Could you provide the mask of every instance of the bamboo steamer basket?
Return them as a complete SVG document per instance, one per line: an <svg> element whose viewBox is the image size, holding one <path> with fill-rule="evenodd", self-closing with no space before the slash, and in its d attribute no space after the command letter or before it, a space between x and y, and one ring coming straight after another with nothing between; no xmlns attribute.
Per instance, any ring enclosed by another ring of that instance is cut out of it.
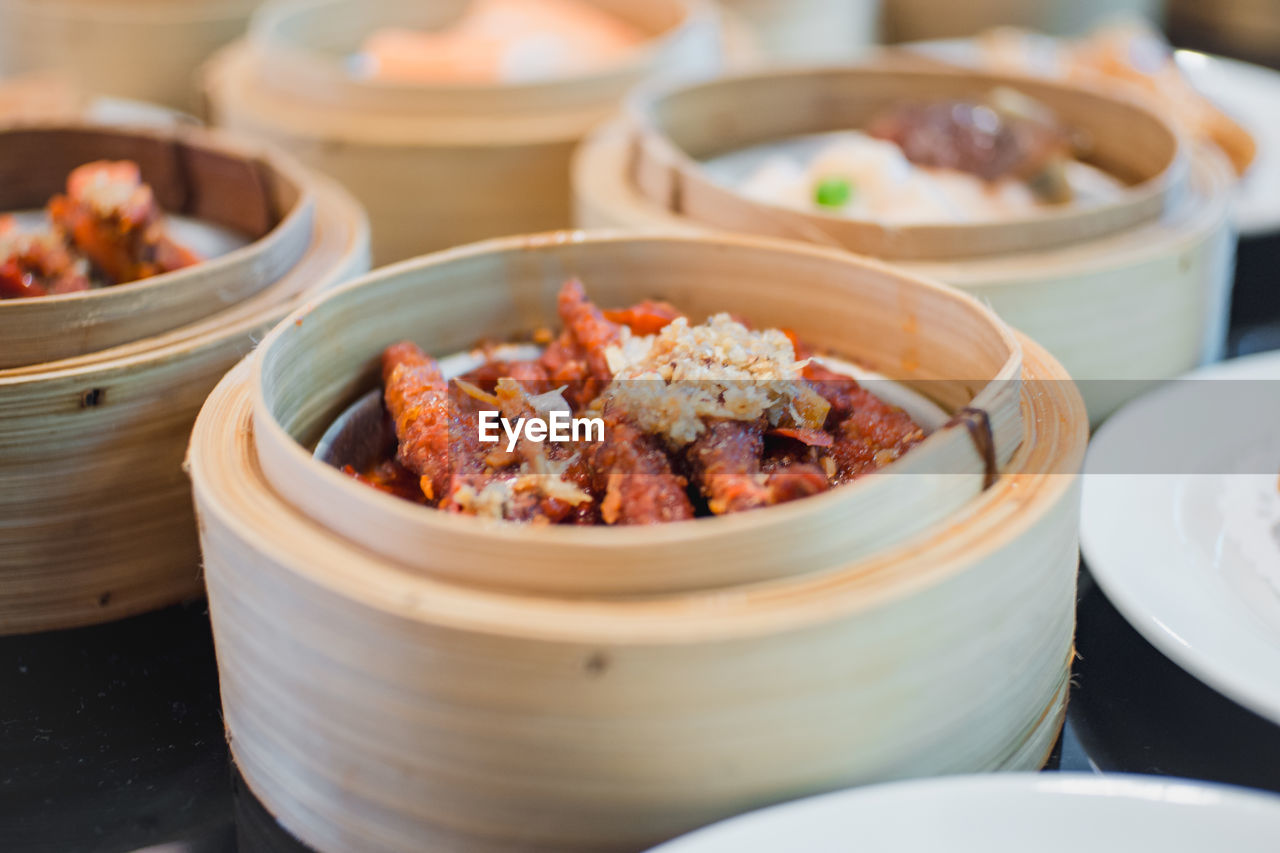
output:
<svg viewBox="0 0 1280 853"><path fill-rule="evenodd" d="M772 236L812 240L891 260L953 259L1050 248L1109 234L1156 218L1185 185L1189 161L1176 130L1140 104L1084 88L1028 77L946 69L868 66L859 68L840 67L766 71L723 78L634 98L629 107L635 129L631 165L633 181L644 196L700 223ZM948 224L910 223L887 226L874 221L801 211L749 199L709 178L699 159L790 136L862 127L887 107L905 102L954 98L981 98L998 87L1014 88L1044 104L1067 126L1089 139L1091 161L1131 185L1120 200L1088 207L1055 207L1007 221Z"/></svg>
<svg viewBox="0 0 1280 853"><path fill-rule="evenodd" d="M938 38L969 37L983 30L999 26L1015 26L1055 35L1069 36L1082 34L1112 19L1124 17L1141 17L1158 24L1162 17L1165 5L1164 0L979 0L963 3L936 2L932 0L886 0L884 13L885 29L891 41L909 41Z"/></svg>
<svg viewBox="0 0 1280 853"><path fill-rule="evenodd" d="M567 594L647 594L765 580L873 552L946 517L979 494L991 467L1005 464L1022 438L1018 392L1021 356L1014 337L992 313L952 289L911 282L885 267L862 269L853 300L845 260L763 252L731 241L721 245L600 238L557 250L558 235L459 253L457 262L392 267L281 325L264 341L255 369L256 442L263 471L282 497L347 538L389 559L447 580L532 592ZM366 391L377 383L378 356L390 342L418 338L439 353L464 349L479 339L510 336L542 324L556 326L555 295L567 275L581 276L602 305L624 305L655 295L701 319L728 307L758 324L796 328L818 325L806 313L816 301L832 304L808 342L910 384L951 411L967 407L985 412L993 447L975 441L967 421L938 431L897 465L903 476L863 478L856 484L761 514L741 514L678 527L658 538L645 528L575 529L554 527L523 543L518 563L505 559L512 541L479 519L449 517L373 491L317 460L307 451L349 396L329 389ZM747 271L728 279L719 272L724 261L714 249L738 252ZM790 276L804 281L810 301L797 300L777 285ZM683 556L696 546L705 558L696 569ZM529 282L531 266L543 275L536 293ZM914 333L902 335L903 322L914 323ZM898 507L914 506L908 519Z"/></svg>
<svg viewBox="0 0 1280 853"><path fill-rule="evenodd" d="M175 126L169 129L116 128L92 123L59 122L47 124L17 124L0 129L0 211L41 209L49 198L65 190L67 175L79 165L97 159L127 159L136 162L164 212L200 219L254 239L249 245L191 267L138 282L70 294L0 301L0 368L43 363L79 356L159 334L215 314L258 293L296 265L312 240L314 200L299 167L261 148L234 143L221 135L190 127Z"/></svg>
<svg viewBox="0 0 1280 853"><path fill-rule="evenodd" d="M426 4L405 0L295 0L269 4L255 17L249 38L221 53L209 66L203 83L214 122L277 142L311 166L342 181L368 209L372 221L374 260L382 264L486 237L567 227L570 221L569 164L573 148L588 131L615 110L626 92L643 79L707 71L719 64L718 16L701 0L657 0L642 4L613 0L590 1L633 22L655 37L629 59L595 74L521 85L411 85L360 79L350 75L342 61L375 28L390 24L430 28L450 19L463 6L463 0Z"/></svg>
<svg viewBox="0 0 1280 853"><path fill-rule="evenodd" d="M1044 763L1063 720L1073 625L1079 467L1087 434L1082 402L1064 373L1039 347L1021 337L1020 442L997 480L942 522L870 554L782 573L773 581L641 596L542 594L453 582L379 556L294 506L267 472L256 380L285 327L322 321L327 308L351 310L350 294L393 294L395 281L452 268L491 289L494 253L527 301L479 315L464 301L437 300L436 311L501 332L545 316L545 300L565 273L582 268L591 291L620 296L653 292L652 265L664 261L689 306L720 299L765 264L777 271L792 257L797 275L843 266L851 304L889 275L903 288L902 337L909 340L912 291L925 283L828 249L728 237L578 237L499 242L447 253L371 276L288 319L256 355L224 378L198 418L188 458L195 492L231 750L250 788L286 828L321 851L634 851L732 813L815 791L892 778L981 770L1034 768ZM355 346L345 380L324 369L292 379L315 395L301 420L320 422L358 390L363 345ZM798 333L823 343L834 339L825 318L842 297L820 286L789 291ZM648 538L684 537L682 567L699 573L718 520L650 528ZM550 529L495 526L474 533L501 541L507 561L522 563ZM731 309L774 309L787 300L747 285ZM771 547L782 560L801 543L796 535ZM443 353L459 342L442 334L429 343ZM353 316L350 340L363 338L364 320ZM597 564L600 573L629 567Z"/></svg>
<svg viewBox="0 0 1280 853"><path fill-rule="evenodd" d="M1129 224L1102 228L1081 210L1082 227L1059 231L1046 220L1047 232L1031 240L1019 222L996 225L993 240L964 226L916 228L910 245L903 244L902 229L864 228L865 222L835 222L749 201L728 190L712 189L712 214L690 206L688 183L671 193L672 174L693 174L698 190L707 183L687 153L670 154L671 140L650 126L641 132L639 113L618 119L594 133L576 153L573 176L576 221L580 226L707 230L716 228L761 233L850 248L890 259L899 267L958 286L988 303L1002 318L1047 347L1079 383L1095 424L1150 383L1222 357L1234 257L1234 234L1230 221L1231 169L1215 151L1197 149L1189 159L1186 181L1176 178L1176 163L1149 190L1164 202L1149 219L1128 205ZM778 111L742 110L732 124L708 120L728 148L838 125L813 125L810 112L833 112L831 89L823 88L804 98L795 97L796 109L776 122ZM1140 156L1135 136L1128 128L1110 143ZM861 80L863 70L819 72L818 82L833 74ZM658 167L659 157L676 157L676 172ZM1124 103L1121 115L1146 115L1141 108ZM798 71L788 75L793 85L812 72ZM913 78L917 70L884 72ZM642 168L650 175L646 182L637 179ZM1035 93L1019 79L1016 88ZM1002 251L977 254L999 244ZM656 156L639 153L647 144ZM742 83L768 79L742 77Z"/></svg>
<svg viewBox="0 0 1280 853"><path fill-rule="evenodd" d="M796 62L835 61L848 58L877 43L881 5L880 0L718 0L731 24L739 28L745 42L740 48L751 61Z"/></svg>
<svg viewBox="0 0 1280 853"><path fill-rule="evenodd" d="M186 440L201 403L219 379L301 296L327 287L367 269L367 223L358 205L333 182L309 175L305 184L314 206L309 243L294 265L259 293L199 322L103 351L58 361L0 370L0 570L0 636L109 621L200 595L199 554L188 482L181 469Z"/></svg>
<svg viewBox="0 0 1280 853"><path fill-rule="evenodd" d="M1220 0L1212 4L1195 3L1188 0L1171 0L1167 15L1170 28L1199 43L1212 44L1233 57L1251 56L1266 64L1274 64L1274 58L1280 50L1280 10L1270 0Z"/></svg>
<svg viewBox="0 0 1280 853"><path fill-rule="evenodd" d="M244 33L250 15L259 0L0 0L0 75L50 70L64 73L79 90L89 95L107 95L151 102L189 111L199 107L196 70L216 49Z"/></svg>

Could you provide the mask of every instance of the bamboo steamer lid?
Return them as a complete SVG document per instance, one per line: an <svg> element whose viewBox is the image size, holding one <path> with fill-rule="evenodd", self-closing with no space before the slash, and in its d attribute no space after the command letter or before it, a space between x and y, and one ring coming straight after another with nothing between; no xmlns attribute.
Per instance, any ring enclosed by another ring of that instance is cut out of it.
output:
<svg viewBox="0 0 1280 853"><path fill-rule="evenodd" d="M91 95L108 95L162 104L177 109L192 110L198 106L196 70L215 50L242 34L258 0L0 0L0 75L49 70L64 73L80 92Z"/></svg>
<svg viewBox="0 0 1280 853"><path fill-rule="evenodd" d="M295 508L275 489L264 468L253 391L255 358L229 374L209 399L194 430L188 459L197 502L224 706L234 756L250 787L287 829L321 851L635 851L699 825L774 801L853 784L939 773L1040 767L1061 726L1072 649L1079 469L1087 434L1083 404L1062 369L1036 345L1021 338L1021 440L998 481L945 520L903 541L844 563L771 581L711 590L618 598L531 595L448 582L386 560ZM563 252L531 244L525 264L509 269L535 295L560 280ZM731 239L665 238L684 247L703 243L725 279L740 277L761 259ZM810 309L797 333L819 337L830 301L799 287L794 300ZM855 277L878 268L825 250L760 245L759 252L839 258ZM499 535L512 561L522 560L537 530L514 527ZM620 270L661 240L639 238L612 245ZM681 560L690 571L707 556L693 536ZM651 537L675 536L680 524L650 528ZM491 268L472 263L477 282L491 278ZM326 398L350 390L322 380ZM713 535L701 519L686 526Z"/></svg>
<svg viewBox="0 0 1280 853"><path fill-rule="evenodd" d="M643 4L606 0L588 1L635 24L654 38L624 60L597 73L518 85L417 85L356 78L343 63L367 34L383 25L431 27L462 8L462 0L431 4L402 0L296 0L269 4L255 19L248 39L222 52L208 67L203 83L213 121L281 144L309 165L342 181L370 211L375 261L381 264L488 237L566 227L569 223L568 167L573 148L590 129L612 113L634 84L656 75L673 76L713 69L719 62L719 29L713 9L701 0L657 0Z"/></svg>
<svg viewBox="0 0 1280 853"><path fill-rule="evenodd" d="M782 252L770 243L724 237L714 241L554 234L460 249L388 268L299 310L264 340L255 368L256 440L264 473L283 497L319 521L384 557L444 579L509 589L564 594L648 594L764 580L830 565L882 548L949 515L980 492L991 469L1008 461L1022 435L1018 399L1021 353L1011 333L991 312L954 290L912 279L872 263L851 271L844 253L798 248ZM543 325L557 326L554 295L568 276L579 276L602 305L627 305L651 296L668 300L698 319L727 309L767 327L810 328L807 342L918 388L949 410L981 411L993 448L975 440L970 419L939 430L897 464L904 476L864 478L855 484L760 514L739 514L676 527L660 537L643 527L589 530L551 527L531 536L521 532L521 560L509 561L510 528L430 511L370 489L311 457L309 449L343 405L376 384L379 355L387 345L409 337L439 355ZM777 285L789 279L805 281L805 300ZM681 556L696 548L706 558L693 567ZM817 304L826 306L820 322L810 315Z"/></svg>
<svg viewBox="0 0 1280 853"><path fill-rule="evenodd" d="M79 356L156 335L215 314L260 292L298 263L313 237L314 199L298 166L265 149L234 142L219 134L180 125L167 129L120 128L75 122L10 125L0 130L0 211L39 209L54 195L64 191L68 174L79 165L99 159L135 161L164 212L196 218L253 238L249 245L194 266L137 282L70 294L0 301L0 368L43 363Z"/></svg>
<svg viewBox="0 0 1280 853"><path fill-rule="evenodd" d="M21 633L109 621L200 595L199 556L187 480L180 468L190 427L205 397L223 374L303 295L325 288L367 269L367 224L358 205L333 182L308 175L305 188L314 205L307 247L292 268L259 293L202 321L121 346L60 361L0 370L0 480L6 484L0 499L0 634Z"/></svg>
<svg viewBox="0 0 1280 853"><path fill-rule="evenodd" d="M1199 364L1222 357L1234 255L1234 237L1229 212L1230 168L1215 151L1196 149L1184 190L1170 193L1169 205L1158 218L1104 235L1059 246L975 257L895 261L898 267L956 285L990 304L1005 320L1046 346L1079 382L1094 424L1144 389L1144 383L1179 375ZM634 123L621 118L595 132L576 152L573 173L576 223L581 226L704 231L714 227L643 193L635 179ZM827 235L808 232L793 237L828 243ZM742 226L751 231L758 222L753 218Z"/></svg>

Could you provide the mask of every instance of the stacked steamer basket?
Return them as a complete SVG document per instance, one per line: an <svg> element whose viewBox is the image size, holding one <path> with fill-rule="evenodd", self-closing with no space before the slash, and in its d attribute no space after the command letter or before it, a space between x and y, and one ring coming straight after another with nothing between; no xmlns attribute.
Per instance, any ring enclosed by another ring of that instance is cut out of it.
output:
<svg viewBox="0 0 1280 853"><path fill-rule="evenodd" d="M321 851L633 851L734 812L811 792L884 779L954 772L1038 767L1045 761L1062 722L1072 645L1078 504L1077 478L1088 427L1081 400L1059 365L969 296L840 252L796 243L729 236L627 236L577 233L492 241L395 266L332 293L291 315L213 393L197 421L188 460L196 497L224 706L233 754L250 787L284 826ZM568 276L578 276L602 306L661 297L697 318L726 310L757 324L786 326L811 343L904 383L958 416L885 471L821 495L755 512L646 527L532 527L437 512L378 492L316 459L309 450L338 414L377 383L379 353L391 342L410 337L438 356L554 323L556 292Z"/></svg>
<svg viewBox="0 0 1280 853"><path fill-rule="evenodd" d="M0 75L49 70L60 72L80 91L92 95L107 95L157 103L184 110L197 109L195 79L198 67L219 48L241 35L258 0L0 0Z"/></svg>
<svg viewBox="0 0 1280 853"><path fill-rule="evenodd" d="M1197 151L1191 156L1169 125L1136 104L1093 91L1031 79L960 71L871 67L803 70L732 77L638 99L628 116L593 135L578 152L573 175L577 222L584 226L717 228L810 241L876 256L958 286L993 306L1004 319L1045 346L1079 380L1094 423L1141 389L1140 380L1166 379L1221 356L1235 247L1229 219L1230 168L1215 151ZM861 127L887 105L947 97L980 98L1001 85L1037 98L1091 141L1091 161L1130 184L1118 201L1087 207L1056 209L1005 221L887 226L870 221L807 213L753 200L712 179L700 161L741 148L805 134Z"/></svg>
<svg viewBox="0 0 1280 853"><path fill-rule="evenodd" d="M1109 19L1132 17L1159 21L1166 0L1037 0L976 0L964 3L939 3L928 0L886 0L884 13L887 35L893 41L967 37L988 28L1000 26L1015 26L1056 35L1074 35L1086 31Z"/></svg>
<svg viewBox="0 0 1280 853"><path fill-rule="evenodd" d="M187 480L180 466L195 413L217 381L298 298L367 270L367 227L361 209L342 191L271 152L196 130L146 131L79 124L11 127L0 132L0 210L34 210L62 188L71 169L96 159L133 159L164 210L181 218L196 244L214 234L231 235L242 245L199 264L132 284L68 294L0 301L0 526L0 634L46 630L118 618L200 594L199 554Z"/></svg>
<svg viewBox="0 0 1280 853"><path fill-rule="evenodd" d="M730 29L737 25L745 42L740 49L748 58L792 62L834 61L847 58L877 42L880 7L880 0L720 0Z"/></svg>
<svg viewBox="0 0 1280 853"><path fill-rule="evenodd" d="M368 34L385 27L435 30L458 16L466 0L432 3L405 0L289 0L264 7L254 19L248 39L227 49L209 67L204 81L210 113L217 123L281 143L308 164L340 180L368 208L373 228L375 262L384 263L486 237L567 227L570 219L568 176L572 150L586 133L615 110L628 89L654 74L673 75L706 71L718 64L719 34L715 13L701 0L655 0L643 4L610 0L588 1L651 36L649 41L599 72L521 84L425 84L360 78L351 71L350 60Z"/></svg>

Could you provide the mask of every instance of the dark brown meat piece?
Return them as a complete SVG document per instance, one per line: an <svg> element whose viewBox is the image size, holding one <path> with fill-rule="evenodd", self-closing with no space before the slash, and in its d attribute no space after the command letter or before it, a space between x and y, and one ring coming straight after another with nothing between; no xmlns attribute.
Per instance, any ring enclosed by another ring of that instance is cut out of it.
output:
<svg viewBox="0 0 1280 853"><path fill-rule="evenodd" d="M563 395L576 411L594 400L611 378L604 349L620 335L620 326L606 319L600 309L587 299L581 282L571 278L562 288L558 296L558 314L565 327L564 332L546 348L541 361L554 386L569 385Z"/></svg>
<svg viewBox="0 0 1280 853"><path fill-rule="evenodd" d="M402 466L394 459L383 459L362 473L349 464L343 467L343 472L374 488L400 498L418 503L429 503L420 487L419 477Z"/></svg>
<svg viewBox="0 0 1280 853"><path fill-rule="evenodd" d="M922 166L948 168L968 172L990 182L1006 176L1028 181L1041 173L1050 162L1069 153L1069 141L1060 130L1043 122L1007 114L980 103L949 100L929 103L904 104L875 118L868 128L869 135L894 142L910 161Z"/></svg>
<svg viewBox="0 0 1280 853"><path fill-rule="evenodd" d="M816 452L798 441L787 440L801 448L790 453L774 451L766 459L764 423L757 421L714 420L706 422L706 430L686 448L685 455L694 483L707 499L709 508L716 514L738 512L789 501L823 491L830 485L822 468L815 464Z"/></svg>
<svg viewBox="0 0 1280 853"><path fill-rule="evenodd" d="M547 369L541 361L527 360L510 361L499 360L486 362L458 377L489 393L494 391L498 378L511 378L517 380L532 394L539 394L548 391L553 387Z"/></svg>
<svg viewBox="0 0 1280 853"><path fill-rule="evenodd" d="M724 514L761 507L770 504L770 492L760 469L764 443L763 423L731 420L712 420L705 423L705 430L686 448L685 455L694 483L706 498L713 514Z"/></svg>
<svg viewBox="0 0 1280 853"><path fill-rule="evenodd" d="M492 449L479 441L476 407L458 404L451 398L448 385L436 362L411 342L402 342L386 348L382 357L385 405L392 417L398 442L397 461L419 477L422 493L435 505L443 509L459 485L469 483L479 490L492 475L483 461Z"/></svg>
<svg viewBox="0 0 1280 853"><path fill-rule="evenodd" d="M888 405L863 389L864 398L855 405L853 412L836 426L834 443L828 452L837 465L836 482L843 483L881 468L895 460L924 438L923 432L902 409Z"/></svg>
<svg viewBox="0 0 1280 853"><path fill-rule="evenodd" d="M606 413L605 441L596 448L593 461L595 472L595 490L604 497L600 502L601 517L607 524L650 524L693 518L694 509L685 490L686 480L674 473L667 455L654 438L643 433L625 420Z"/></svg>

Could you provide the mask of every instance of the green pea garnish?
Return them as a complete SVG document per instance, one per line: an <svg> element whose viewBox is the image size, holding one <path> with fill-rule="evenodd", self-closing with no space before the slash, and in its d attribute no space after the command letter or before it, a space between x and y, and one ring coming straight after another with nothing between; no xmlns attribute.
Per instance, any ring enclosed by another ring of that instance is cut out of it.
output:
<svg viewBox="0 0 1280 853"><path fill-rule="evenodd" d="M837 208L842 207L850 201L854 191L853 183L849 179L841 177L828 177L823 179L817 184L815 192L815 200L818 205L825 207Z"/></svg>

